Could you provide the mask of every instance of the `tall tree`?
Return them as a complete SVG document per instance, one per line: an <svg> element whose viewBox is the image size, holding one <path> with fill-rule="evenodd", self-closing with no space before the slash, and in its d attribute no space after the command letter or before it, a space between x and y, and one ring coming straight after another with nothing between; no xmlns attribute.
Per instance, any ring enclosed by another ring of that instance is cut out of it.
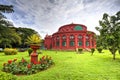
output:
<svg viewBox="0 0 120 80"><path fill-rule="evenodd" d="M106 45L106 46L112 54L113 55L113 59L115 59L115 54L118 48L119 46L120 48L120 11L118 11L115 15L111 16L110 16L106 13L103 14L103 16L102 20L99 21L99 25L102 27L96 27L96 31L97 29L100 33L100 38L102 43L100 43Z"/></svg>

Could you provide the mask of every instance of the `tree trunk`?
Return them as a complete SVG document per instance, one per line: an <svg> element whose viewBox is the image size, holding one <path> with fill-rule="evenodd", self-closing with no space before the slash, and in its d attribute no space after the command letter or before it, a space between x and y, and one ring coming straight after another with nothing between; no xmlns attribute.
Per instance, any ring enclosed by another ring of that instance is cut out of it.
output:
<svg viewBox="0 0 120 80"><path fill-rule="evenodd" d="M113 60L115 60L115 53L113 53Z"/></svg>
<svg viewBox="0 0 120 80"><path fill-rule="evenodd" d="M113 60L115 60L115 55L117 54L115 54L117 50L118 49L113 48L109 48L109 50L112 54L113 56Z"/></svg>

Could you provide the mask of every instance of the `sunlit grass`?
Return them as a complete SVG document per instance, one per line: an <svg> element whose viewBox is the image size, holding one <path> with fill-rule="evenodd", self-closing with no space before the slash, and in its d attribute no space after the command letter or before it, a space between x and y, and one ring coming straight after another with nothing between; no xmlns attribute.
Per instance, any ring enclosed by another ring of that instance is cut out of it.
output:
<svg viewBox="0 0 120 80"><path fill-rule="evenodd" d="M22 76L18 76L17 79L20 80L120 80L120 56L117 52L116 56L116 60L114 60L113 61L112 56L109 51L105 50L104 49L103 53L98 53L96 50L95 52L92 57L90 52L85 52L82 54L76 54L76 52L64 51L43 51L43 54L39 54L39 58L40 57L44 55L48 55L52 57L55 63L55 65L48 69L32 75ZM29 57L27 52L20 52L16 55L13 55L7 56L2 53L0 53L0 69L2 69L2 64L8 60L11 59L18 58L19 61L22 57L23 57L28 60L30 60L30 57Z"/></svg>

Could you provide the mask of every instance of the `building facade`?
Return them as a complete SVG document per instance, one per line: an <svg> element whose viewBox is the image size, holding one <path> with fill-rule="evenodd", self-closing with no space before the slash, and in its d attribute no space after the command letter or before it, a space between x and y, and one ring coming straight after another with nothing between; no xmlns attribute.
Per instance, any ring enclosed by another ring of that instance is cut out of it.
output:
<svg viewBox="0 0 120 80"><path fill-rule="evenodd" d="M58 30L58 32L57 32L52 35L46 35L44 41L44 45L46 49L62 50L75 50L79 48L87 49L87 48L91 49L89 48L95 48L96 46L96 44L95 33L91 31L87 31L87 27L85 25L79 24L75 24L71 23L73 24L68 24L60 27Z"/></svg>

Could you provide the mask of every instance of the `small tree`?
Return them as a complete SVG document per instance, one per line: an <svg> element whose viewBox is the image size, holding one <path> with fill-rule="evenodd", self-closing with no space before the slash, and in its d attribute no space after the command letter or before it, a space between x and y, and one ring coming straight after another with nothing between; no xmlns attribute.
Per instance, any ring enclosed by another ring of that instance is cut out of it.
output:
<svg viewBox="0 0 120 80"><path fill-rule="evenodd" d="M92 56L95 50L94 48L91 48L91 54Z"/></svg>
<svg viewBox="0 0 120 80"><path fill-rule="evenodd" d="M82 48L78 48L78 53L80 53L81 54L83 50Z"/></svg>
<svg viewBox="0 0 120 80"><path fill-rule="evenodd" d="M96 27L96 31L97 30L100 32L101 42L104 43L109 50L112 54L113 55L113 59L115 59L115 54L120 44L120 11L118 12L114 15L112 16L107 15L109 14L104 13L103 16L102 20L99 21L99 23L101 27Z"/></svg>
<svg viewBox="0 0 120 80"><path fill-rule="evenodd" d="M102 49L102 45L101 47L97 47L97 51L100 53L102 53L103 47Z"/></svg>

